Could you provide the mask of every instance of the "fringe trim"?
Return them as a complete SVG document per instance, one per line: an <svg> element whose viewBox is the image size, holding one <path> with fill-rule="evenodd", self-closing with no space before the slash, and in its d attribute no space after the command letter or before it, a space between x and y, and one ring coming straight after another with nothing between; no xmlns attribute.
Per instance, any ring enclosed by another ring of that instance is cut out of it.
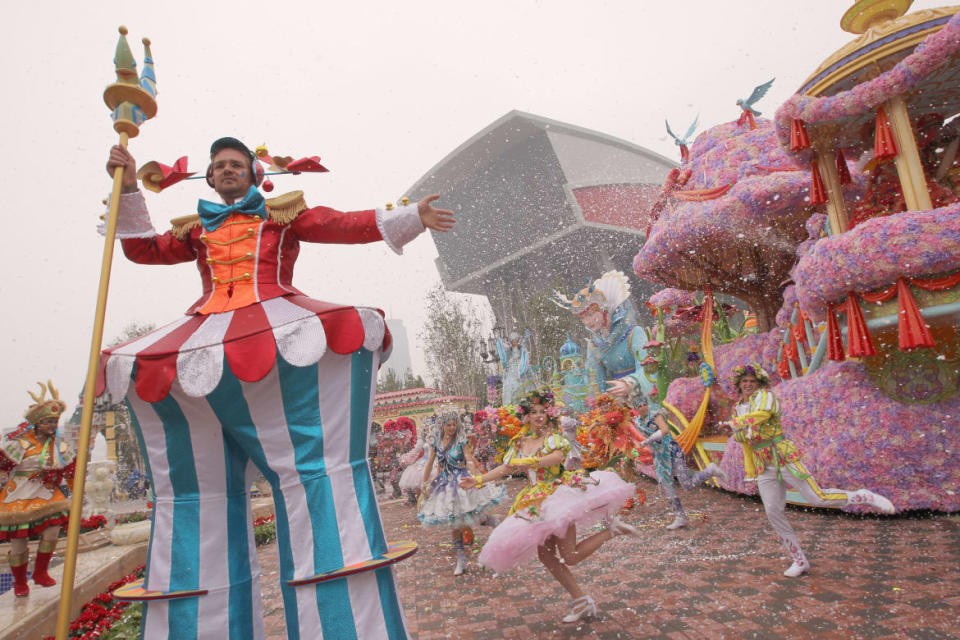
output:
<svg viewBox="0 0 960 640"><path fill-rule="evenodd" d="M196 214L192 214L175 218L171 220L171 234L179 240L186 240L193 228L200 226L200 217Z"/></svg>
<svg viewBox="0 0 960 640"><path fill-rule="evenodd" d="M298 190L283 194L274 198L267 199L266 203L268 210L270 220L278 224L287 224L293 221L297 216L308 208L305 201L302 191Z"/></svg>
<svg viewBox="0 0 960 640"><path fill-rule="evenodd" d="M48 518L52 515L69 512L70 508L70 501L63 499L52 501L41 507L23 512L18 512L4 511L0 512L0 527L5 526L13 526L36 523Z"/></svg>
<svg viewBox="0 0 960 640"><path fill-rule="evenodd" d="M293 221L297 216L308 208L305 201L302 191L298 190L279 195L274 198L266 199L267 206L270 220L278 224L285 225ZM191 214L171 219L171 234L179 240L186 240L192 230L201 224L199 215Z"/></svg>

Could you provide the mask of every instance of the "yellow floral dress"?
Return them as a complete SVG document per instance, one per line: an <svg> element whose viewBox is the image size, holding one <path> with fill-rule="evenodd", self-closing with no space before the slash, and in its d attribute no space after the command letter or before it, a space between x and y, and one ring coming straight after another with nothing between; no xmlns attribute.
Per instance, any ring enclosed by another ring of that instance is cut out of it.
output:
<svg viewBox="0 0 960 640"><path fill-rule="evenodd" d="M543 545L551 536L564 536L573 528L581 530L615 514L634 493L634 487L612 471L594 471L588 474L582 470L566 472L561 463L553 466L528 471L528 485L519 492L507 517L491 533L478 558L480 563L498 573L503 573L535 557L539 546ZM543 443L531 456L541 458L555 451L569 452L571 446L570 441L558 432L545 437ZM514 440L504 456L505 464L516 464L519 459L527 457L520 452L519 439Z"/></svg>
<svg viewBox="0 0 960 640"><path fill-rule="evenodd" d="M786 467L796 474L788 465L799 462L801 457L799 450L783 433L780 422L780 408L775 395L767 389L761 389L752 394L748 402L737 405L737 414L731 421L734 439L743 445L745 474L747 480L753 480L767 468L772 465L777 469L779 477L781 468Z"/></svg>

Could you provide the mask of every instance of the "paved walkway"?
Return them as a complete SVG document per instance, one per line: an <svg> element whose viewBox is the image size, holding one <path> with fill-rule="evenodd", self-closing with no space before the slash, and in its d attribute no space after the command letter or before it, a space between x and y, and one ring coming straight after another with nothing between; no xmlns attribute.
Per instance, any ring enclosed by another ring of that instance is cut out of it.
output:
<svg viewBox="0 0 960 640"><path fill-rule="evenodd" d="M643 481L649 501L625 519L641 528L642 538L615 538L574 570L580 581L602 609L598 619L570 627L558 621L569 609L569 598L536 561L509 575L496 577L472 564L464 577L452 576L454 562L448 532L420 529L413 508L396 501L380 504L389 539L416 539L421 551L395 566L409 629L418 640L445 638L480 640L507 638L907 638L930 639L960 637L960 515L916 515L876 518L790 508L789 515L813 566L809 575L793 580L780 574L790 564L768 527L760 501L707 488L682 494L692 522L690 527L673 533L662 528L670 519L653 482ZM268 638L284 639L275 544L260 549ZM513 479L507 489L514 495L520 484ZM478 529L478 542L485 540L489 530Z"/></svg>

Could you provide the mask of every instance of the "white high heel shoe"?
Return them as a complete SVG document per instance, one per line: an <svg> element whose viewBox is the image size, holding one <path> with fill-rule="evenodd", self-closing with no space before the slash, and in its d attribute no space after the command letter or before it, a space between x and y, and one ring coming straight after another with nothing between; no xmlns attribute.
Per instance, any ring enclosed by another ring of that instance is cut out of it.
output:
<svg viewBox="0 0 960 640"><path fill-rule="evenodd" d="M896 509L889 499L881 495L865 489L860 489L848 494L848 504L861 504L871 506L886 514L892 514L896 513Z"/></svg>
<svg viewBox="0 0 960 640"><path fill-rule="evenodd" d="M563 624L569 624L577 622L583 618L591 616L596 616L598 612L597 606L593 600L588 594L579 598L575 599L570 613L562 618Z"/></svg>
<svg viewBox="0 0 960 640"><path fill-rule="evenodd" d="M721 482L725 482L727 480L727 476L717 464L711 461L705 469L705 471L709 471L711 476Z"/></svg>
<svg viewBox="0 0 960 640"><path fill-rule="evenodd" d="M615 516L613 516L606 519L605 522L606 527L610 532L611 538L623 535L628 535L636 537L640 536L639 530L632 526L622 521Z"/></svg>

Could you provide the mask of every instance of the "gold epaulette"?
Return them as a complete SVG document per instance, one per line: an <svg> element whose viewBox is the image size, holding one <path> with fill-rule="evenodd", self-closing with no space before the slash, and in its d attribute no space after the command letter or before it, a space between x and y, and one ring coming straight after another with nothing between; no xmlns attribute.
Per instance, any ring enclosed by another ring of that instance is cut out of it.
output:
<svg viewBox="0 0 960 640"><path fill-rule="evenodd" d="M287 224L293 221L297 216L308 208L303 197L303 191L296 190L265 200L270 220L279 224ZM200 224L200 217L196 213L171 219L171 232L178 240L185 240L189 235L192 229Z"/></svg>
<svg viewBox="0 0 960 640"><path fill-rule="evenodd" d="M171 234L179 240L185 240L189 235L192 229L200 224L200 217L196 214L191 214L171 219Z"/></svg>
<svg viewBox="0 0 960 640"><path fill-rule="evenodd" d="M293 221L297 216L308 208L301 190L296 190L266 200L270 220L279 224L287 224Z"/></svg>

